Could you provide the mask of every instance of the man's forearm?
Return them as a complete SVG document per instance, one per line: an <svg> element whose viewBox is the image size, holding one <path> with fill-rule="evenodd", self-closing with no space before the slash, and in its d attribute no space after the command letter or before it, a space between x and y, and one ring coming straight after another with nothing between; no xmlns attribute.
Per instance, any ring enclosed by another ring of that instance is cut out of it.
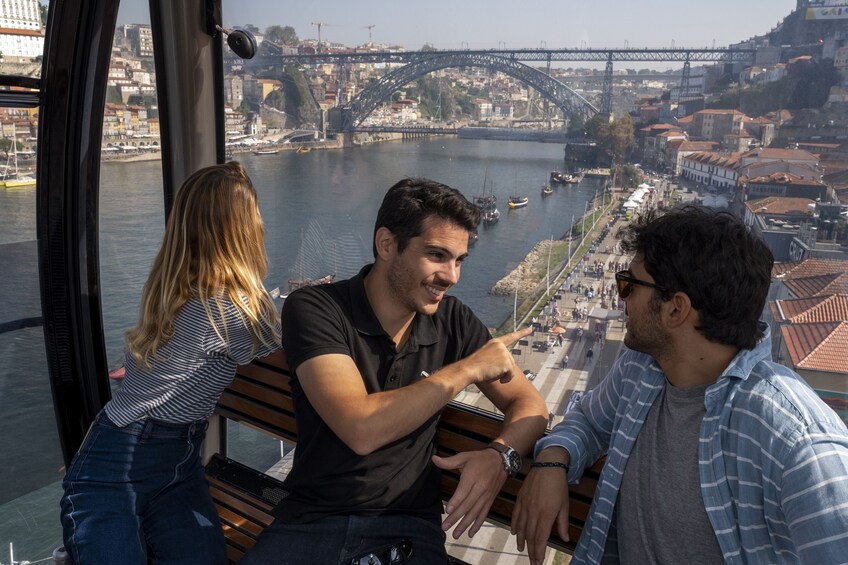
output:
<svg viewBox="0 0 848 565"><path fill-rule="evenodd" d="M538 439L544 434L548 419L547 406L537 394L523 394L514 399L504 411L504 423L498 439L515 449L523 455L529 453Z"/></svg>

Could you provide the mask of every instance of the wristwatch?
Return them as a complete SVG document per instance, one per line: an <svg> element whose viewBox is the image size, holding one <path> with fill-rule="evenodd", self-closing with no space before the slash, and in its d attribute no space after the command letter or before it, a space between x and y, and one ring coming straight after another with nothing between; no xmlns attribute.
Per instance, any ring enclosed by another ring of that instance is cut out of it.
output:
<svg viewBox="0 0 848 565"><path fill-rule="evenodd" d="M486 446L501 454L504 466L509 476L513 476L521 470L522 460L520 455L516 450L511 447L498 442L492 442Z"/></svg>

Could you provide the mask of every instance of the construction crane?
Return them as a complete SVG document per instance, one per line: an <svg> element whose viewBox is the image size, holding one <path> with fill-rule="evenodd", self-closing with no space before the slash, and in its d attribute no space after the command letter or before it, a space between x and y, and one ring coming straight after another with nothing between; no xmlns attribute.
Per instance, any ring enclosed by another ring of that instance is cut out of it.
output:
<svg viewBox="0 0 848 565"><path fill-rule="evenodd" d="M321 42L321 28L324 26L330 26L335 24L331 24L324 22L311 22L311 26L316 26L318 29L318 45L320 48Z"/></svg>
<svg viewBox="0 0 848 565"><path fill-rule="evenodd" d="M377 24L373 24L369 25L363 26L363 29L368 29L369 39L369 44L368 42L369 48L372 44L372 30L376 25Z"/></svg>

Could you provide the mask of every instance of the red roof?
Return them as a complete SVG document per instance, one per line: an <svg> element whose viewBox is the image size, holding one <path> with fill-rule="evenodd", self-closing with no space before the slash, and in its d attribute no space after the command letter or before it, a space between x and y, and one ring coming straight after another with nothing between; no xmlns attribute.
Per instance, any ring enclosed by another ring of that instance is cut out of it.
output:
<svg viewBox="0 0 848 565"><path fill-rule="evenodd" d="M0 27L0 34L7 35L17 35L38 36L42 36L44 35L42 30L23 29L15 28L10 28Z"/></svg>
<svg viewBox="0 0 848 565"><path fill-rule="evenodd" d="M770 301L770 308L774 319L780 322L799 323L812 323L848 321L848 294L834 294L832 295L823 295L807 298Z"/></svg>
<svg viewBox="0 0 848 565"><path fill-rule="evenodd" d="M826 274L842 274L848 272L848 260L839 259L809 258L802 261L796 262L788 262L776 263L773 270L773 277L785 279L802 278Z"/></svg>
<svg viewBox="0 0 848 565"><path fill-rule="evenodd" d="M793 159L802 160L818 161L819 157L811 153L804 150L798 149L762 148L749 151L743 154L742 157L748 157L759 156L764 159L787 160Z"/></svg>
<svg viewBox="0 0 848 565"><path fill-rule="evenodd" d="M724 168L735 169L739 167L739 153L733 153L733 152L725 154L714 152L694 152L686 157L687 160L694 161L704 164L711 165Z"/></svg>
<svg viewBox="0 0 848 565"><path fill-rule="evenodd" d="M848 294L848 273L842 273L824 274L820 275L784 280L784 285L792 294L795 298L805 298L825 294L835 294L837 293Z"/></svg>
<svg viewBox="0 0 848 565"><path fill-rule="evenodd" d="M706 114L717 115L744 115L743 113L737 110L725 109L706 109L695 112L695 115L701 114L702 115Z"/></svg>
<svg viewBox="0 0 848 565"><path fill-rule="evenodd" d="M794 368L841 373L848 373L848 322L825 322L821 323L785 325L781 327L781 333Z"/></svg>
<svg viewBox="0 0 848 565"><path fill-rule="evenodd" d="M718 148L720 145L720 143L712 141L686 141L679 147L679 151L707 151Z"/></svg>
<svg viewBox="0 0 848 565"><path fill-rule="evenodd" d="M814 179L804 179L796 175L787 172L779 171L768 175L755 177L748 180L749 183L761 183L784 184L794 184L820 186L825 186Z"/></svg>

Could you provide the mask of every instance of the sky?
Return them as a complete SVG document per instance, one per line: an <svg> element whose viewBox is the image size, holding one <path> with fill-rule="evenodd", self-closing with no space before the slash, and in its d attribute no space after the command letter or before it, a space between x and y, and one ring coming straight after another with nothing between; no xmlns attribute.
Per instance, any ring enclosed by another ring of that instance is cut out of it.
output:
<svg viewBox="0 0 848 565"><path fill-rule="evenodd" d="M404 0L223 0L224 27L238 27L251 23L263 31L270 25L292 26L301 39L317 38L317 28L311 22L323 22L320 39L352 46L368 43L370 24L373 42L400 45L415 51L427 42L439 49L537 48L705 47L722 46L766 33L795 8L796 0L431 0L415 2ZM148 1L126 0L120 3L118 23L149 23Z"/></svg>

